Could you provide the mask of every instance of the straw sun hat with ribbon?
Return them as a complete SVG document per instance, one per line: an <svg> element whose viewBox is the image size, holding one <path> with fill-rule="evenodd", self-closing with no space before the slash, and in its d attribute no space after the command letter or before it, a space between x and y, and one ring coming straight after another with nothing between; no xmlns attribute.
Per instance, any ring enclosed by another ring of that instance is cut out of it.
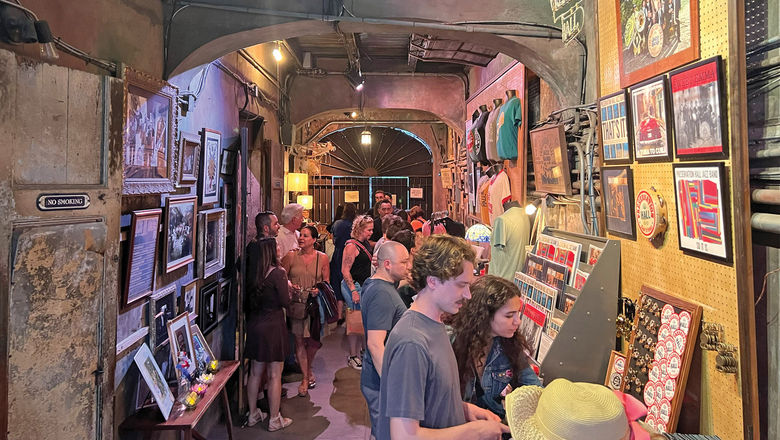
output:
<svg viewBox="0 0 780 440"><path fill-rule="evenodd" d="M506 397L506 416L514 440L646 440L651 437L635 420L647 414L646 407L632 396L613 391L601 385L571 382L565 379L556 379L544 388L533 386L524 386L516 389Z"/></svg>

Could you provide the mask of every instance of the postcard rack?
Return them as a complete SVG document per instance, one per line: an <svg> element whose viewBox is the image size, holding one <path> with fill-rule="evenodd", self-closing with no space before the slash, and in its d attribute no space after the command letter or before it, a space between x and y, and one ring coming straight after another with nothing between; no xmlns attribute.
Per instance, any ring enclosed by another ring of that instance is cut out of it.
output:
<svg viewBox="0 0 780 440"><path fill-rule="evenodd" d="M611 352L615 346L617 304L619 295L620 265L620 241L545 228L544 233L551 236L581 243L583 250L580 254L580 269L590 273L580 293L570 286L566 286L566 292L577 295L577 299L560 329L541 365L540 376L546 384L557 378L563 378L578 382L603 383ZM595 266L587 265L587 250L590 245L604 248Z"/></svg>

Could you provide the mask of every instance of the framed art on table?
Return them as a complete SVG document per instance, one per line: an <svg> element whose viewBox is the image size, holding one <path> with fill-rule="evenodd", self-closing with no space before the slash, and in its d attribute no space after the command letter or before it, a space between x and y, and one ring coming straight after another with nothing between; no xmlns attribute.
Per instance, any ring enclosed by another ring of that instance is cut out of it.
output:
<svg viewBox="0 0 780 440"><path fill-rule="evenodd" d="M171 357L175 365L179 365L178 356L180 352L185 352L187 357L190 361L187 369L190 374L196 369L195 356L195 352L193 344L192 333L188 313L183 313L167 323L167 327L170 343ZM176 368L177 379L182 373Z"/></svg>
<svg viewBox="0 0 780 440"><path fill-rule="evenodd" d="M196 358L199 363L208 364L212 360L217 360L209 346L207 341L197 325L192 325L191 327Z"/></svg>
<svg viewBox="0 0 780 440"><path fill-rule="evenodd" d="M203 279L207 278L225 267L225 260L226 214L226 210L221 208L217 208L200 212L201 233L198 248L198 253L200 272Z"/></svg>
<svg viewBox="0 0 780 440"><path fill-rule="evenodd" d="M166 201L166 217L165 228L166 236L164 253L165 259L165 272L167 273L186 265L194 260L194 247L196 234L197 206L197 198L193 196L181 196L179 197L168 197Z"/></svg>
<svg viewBox="0 0 780 440"><path fill-rule="evenodd" d="M160 409L165 420L168 420L174 403L174 397L150 349L146 344L142 344L140 348L134 357L134 361Z"/></svg>
<svg viewBox="0 0 780 440"><path fill-rule="evenodd" d="M167 82L153 78L149 75L127 67L124 72L124 93L125 115L123 137L123 180L122 195L163 193L173 191L174 187L174 173L177 166L178 149L174 147L178 109L177 102L178 90Z"/></svg>
<svg viewBox="0 0 780 440"><path fill-rule="evenodd" d="M635 218L633 206L634 202L633 179L632 170L628 167L605 167L600 170L603 187L603 200L607 232L624 238L636 240Z"/></svg>
<svg viewBox="0 0 780 440"><path fill-rule="evenodd" d="M677 214L679 246L684 253L691 254L706 259L727 264L732 264L732 251L728 187L725 166L721 161L711 163L683 164L673 164Z"/></svg>
<svg viewBox="0 0 780 440"><path fill-rule="evenodd" d="M615 0L617 23L617 39L620 81L621 87L625 87L675 68L699 58L699 0L689 0L669 2L665 0Z"/></svg>
<svg viewBox="0 0 780 440"><path fill-rule="evenodd" d="M530 135L536 191L555 194L572 195L570 180L570 171L567 145L563 124L547 126L531 131Z"/></svg>
<svg viewBox="0 0 780 440"><path fill-rule="evenodd" d="M168 341L167 323L176 316L176 299L175 297L176 289L175 285L171 285L162 289L150 297L149 309L150 319L150 340L152 347L156 350Z"/></svg>
<svg viewBox="0 0 780 440"><path fill-rule="evenodd" d="M199 191L201 204L210 204L219 202L219 180L220 166L221 144L221 132L203 128L201 132L201 143L203 146L203 159L200 172Z"/></svg>
<svg viewBox="0 0 780 440"><path fill-rule="evenodd" d="M721 60L720 55L679 69L669 74L672 108L675 126L674 136L676 157L681 160L724 159L728 157L728 151L723 90Z"/></svg>
<svg viewBox="0 0 780 440"><path fill-rule="evenodd" d="M179 306L178 310L183 313L185 312L189 313L191 321L196 319L198 315L198 280L194 280L189 283L181 287Z"/></svg>
<svg viewBox="0 0 780 440"><path fill-rule="evenodd" d="M629 129L631 122L626 89L599 99L600 132L602 149L601 159L603 163L608 165L619 164L630 164L633 159L633 146L631 142L632 138L629 134Z"/></svg>
<svg viewBox="0 0 780 440"><path fill-rule="evenodd" d="M196 134L181 132L179 142L179 165L177 169L176 179L178 187L192 186L197 183L199 174L201 144L200 139Z"/></svg>
<svg viewBox="0 0 780 440"><path fill-rule="evenodd" d="M129 237L129 247L123 299L123 307L127 307L149 295L153 292L158 246L159 229L162 211L161 209L148 209L150 210L134 211L131 215L131 225Z"/></svg>
<svg viewBox="0 0 780 440"><path fill-rule="evenodd" d="M671 149L668 111L667 86L665 77L660 76L630 88L632 135L632 142L635 152L635 159L640 162L645 161L669 161L671 157Z"/></svg>

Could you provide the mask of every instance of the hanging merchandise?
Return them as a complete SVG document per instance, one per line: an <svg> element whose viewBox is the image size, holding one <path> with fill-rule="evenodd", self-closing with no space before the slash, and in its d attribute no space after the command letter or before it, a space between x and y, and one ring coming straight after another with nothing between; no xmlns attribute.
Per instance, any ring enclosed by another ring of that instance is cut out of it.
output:
<svg viewBox="0 0 780 440"><path fill-rule="evenodd" d="M476 111L475 112L471 119L467 120L465 123L466 128L465 133L464 140L466 149L466 153L469 158L471 158L475 142L475 137L472 129L473 127L473 123L478 115Z"/></svg>
<svg viewBox="0 0 780 440"><path fill-rule="evenodd" d="M491 178L488 193L488 208L490 224L494 225L495 219L504 212L503 204L511 200L511 192L510 183L506 171L502 169L501 171Z"/></svg>
<svg viewBox="0 0 780 440"><path fill-rule="evenodd" d="M489 201L490 177L485 175L480 178L478 185L478 209L482 223L487 225L491 225L491 219L489 209Z"/></svg>
<svg viewBox="0 0 780 440"><path fill-rule="evenodd" d="M504 213L496 218L493 227L493 232L491 236L491 260L488 270L489 274L499 276L510 281L514 280L515 274L522 266L525 259L526 247L529 243L530 235L530 224L528 215L515 201Z"/></svg>
<svg viewBox="0 0 780 440"><path fill-rule="evenodd" d="M473 162L478 162L484 165L488 164L486 153L486 145L485 132L487 123L490 113L486 105L481 105L479 108L481 113L472 126L472 130L474 137L474 146L470 153L470 157Z"/></svg>
<svg viewBox="0 0 780 440"><path fill-rule="evenodd" d="M497 128L497 151L500 159L516 160L518 156L518 131L522 124L522 106L515 90L506 90L507 102L501 106L496 122Z"/></svg>
<svg viewBox="0 0 780 440"><path fill-rule="evenodd" d="M493 109L488 118L485 132L486 134L486 142L487 146L486 151L486 157L489 162L498 162L500 159L497 148L497 119L499 115L503 100L499 98L493 100L494 105Z"/></svg>
<svg viewBox="0 0 780 440"><path fill-rule="evenodd" d="M667 213L666 204L663 197L652 187L649 189L644 189L640 190L636 197L635 204L635 212L637 229L647 240L654 241L658 236L662 237L667 228Z"/></svg>

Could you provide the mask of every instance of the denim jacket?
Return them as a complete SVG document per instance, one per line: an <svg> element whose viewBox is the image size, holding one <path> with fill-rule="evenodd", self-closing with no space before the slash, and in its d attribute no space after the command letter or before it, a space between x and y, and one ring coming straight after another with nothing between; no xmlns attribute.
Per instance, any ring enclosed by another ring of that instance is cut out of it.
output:
<svg viewBox="0 0 780 440"><path fill-rule="evenodd" d="M473 377L466 386L464 400L491 411L503 418L505 417L505 411L498 397L511 381L512 386L534 385L541 386L541 381L530 366L519 372L519 376L514 380L514 373L509 360L504 353L498 337L494 337L490 351L486 359L485 366L480 383L485 395L478 396L475 380Z"/></svg>

